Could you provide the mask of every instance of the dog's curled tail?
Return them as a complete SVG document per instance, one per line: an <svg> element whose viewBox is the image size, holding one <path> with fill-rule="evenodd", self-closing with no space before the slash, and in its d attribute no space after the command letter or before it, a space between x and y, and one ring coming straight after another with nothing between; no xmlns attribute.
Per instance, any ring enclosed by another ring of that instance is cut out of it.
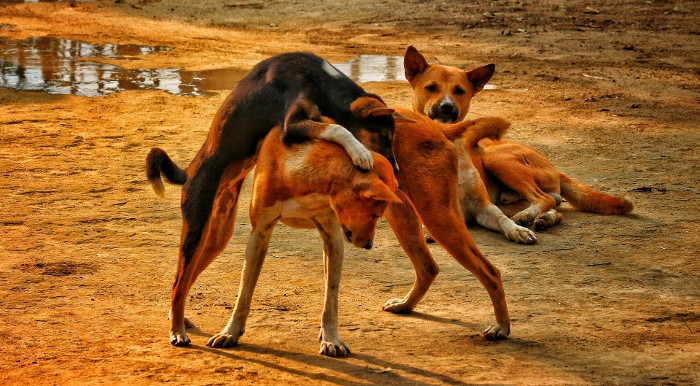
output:
<svg viewBox="0 0 700 386"><path fill-rule="evenodd" d="M157 195L164 198L164 186L161 177L161 173L165 176L168 182L181 185L185 183L187 179L187 175L185 171L177 166L170 158L165 151L159 148L152 148L147 157L146 162L146 172L148 181Z"/></svg>
<svg viewBox="0 0 700 386"><path fill-rule="evenodd" d="M562 196L572 205L579 210L592 213L611 215L617 215L626 214L632 211L633 205L628 197L618 197L599 192L559 172L561 190Z"/></svg>
<svg viewBox="0 0 700 386"><path fill-rule="evenodd" d="M502 118L496 117L484 117L473 120L469 120L450 125L448 129L443 131L449 140L453 141L459 138L463 139L464 148L473 149L477 147L480 140L485 138L496 139L500 139L510 126L509 122Z"/></svg>

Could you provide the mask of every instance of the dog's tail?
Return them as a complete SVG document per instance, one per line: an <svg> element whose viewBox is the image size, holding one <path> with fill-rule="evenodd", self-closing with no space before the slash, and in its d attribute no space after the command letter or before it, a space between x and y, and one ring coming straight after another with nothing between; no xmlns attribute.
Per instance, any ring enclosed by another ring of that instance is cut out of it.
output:
<svg viewBox="0 0 700 386"><path fill-rule="evenodd" d="M469 120L450 125L448 129L442 130L451 142L461 137L464 141L464 147L471 150L477 147L480 140L485 138L500 139L511 124L503 118L495 117L484 117L473 120Z"/></svg>
<svg viewBox="0 0 700 386"><path fill-rule="evenodd" d="M609 215L617 215L626 214L632 211L633 205L628 197L618 197L599 192L559 172L561 190L562 196L572 205L577 209L583 211L593 213Z"/></svg>
<svg viewBox="0 0 700 386"><path fill-rule="evenodd" d="M186 172L175 164L169 157L165 151L159 148L152 148L147 157L146 162L146 172L148 181L157 195L164 198L164 186L161 178L161 174L165 176L167 180L171 183L182 185L186 182L187 178Z"/></svg>

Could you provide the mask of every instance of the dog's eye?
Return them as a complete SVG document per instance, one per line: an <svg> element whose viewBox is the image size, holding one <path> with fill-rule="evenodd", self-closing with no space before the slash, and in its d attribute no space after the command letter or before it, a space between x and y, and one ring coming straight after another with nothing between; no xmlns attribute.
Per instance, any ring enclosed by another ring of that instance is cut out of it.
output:
<svg viewBox="0 0 700 386"><path fill-rule="evenodd" d="M459 87L456 87L454 90L454 94L460 96L465 94L465 90Z"/></svg>
<svg viewBox="0 0 700 386"><path fill-rule="evenodd" d="M435 85L428 85L430 86L426 86L425 88L427 91L432 93L437 91L437 86Z"/></svg>

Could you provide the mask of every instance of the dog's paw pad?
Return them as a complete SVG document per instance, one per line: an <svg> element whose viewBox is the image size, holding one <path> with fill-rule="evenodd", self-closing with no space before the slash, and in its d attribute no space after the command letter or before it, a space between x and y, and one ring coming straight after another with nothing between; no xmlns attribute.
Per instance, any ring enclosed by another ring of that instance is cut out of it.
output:
<svg viewBox="0 0 700 386"><path fill-rule="evenodd" d="M394 298L395 299L390 299L383 305L382 309L385 311L395 313L408 313L412 310L410 306L402 299Z"/></svg>
<svg viewBox="0 0 700 386"><path fill-rule="evenodd" d="M505 328L500 325L496 325L494 326L490 326L482 332L485 338L489 340L499 340L506 339L509 334L509 328Z"/></svg>

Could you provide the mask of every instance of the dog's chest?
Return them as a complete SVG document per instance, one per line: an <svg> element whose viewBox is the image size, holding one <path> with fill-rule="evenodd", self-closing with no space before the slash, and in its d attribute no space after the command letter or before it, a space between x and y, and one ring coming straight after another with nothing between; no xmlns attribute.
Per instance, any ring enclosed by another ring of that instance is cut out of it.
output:
<svg viewBox="0 0 700 386"><path fill-rule="evenodd" d="M314 217L325 216L332 213L329 196L315 193L300 197L289 199L283 202L281 206L282 209L280 214L282 222L290 226L307 228L309 223L308 220Z"/></svg>

